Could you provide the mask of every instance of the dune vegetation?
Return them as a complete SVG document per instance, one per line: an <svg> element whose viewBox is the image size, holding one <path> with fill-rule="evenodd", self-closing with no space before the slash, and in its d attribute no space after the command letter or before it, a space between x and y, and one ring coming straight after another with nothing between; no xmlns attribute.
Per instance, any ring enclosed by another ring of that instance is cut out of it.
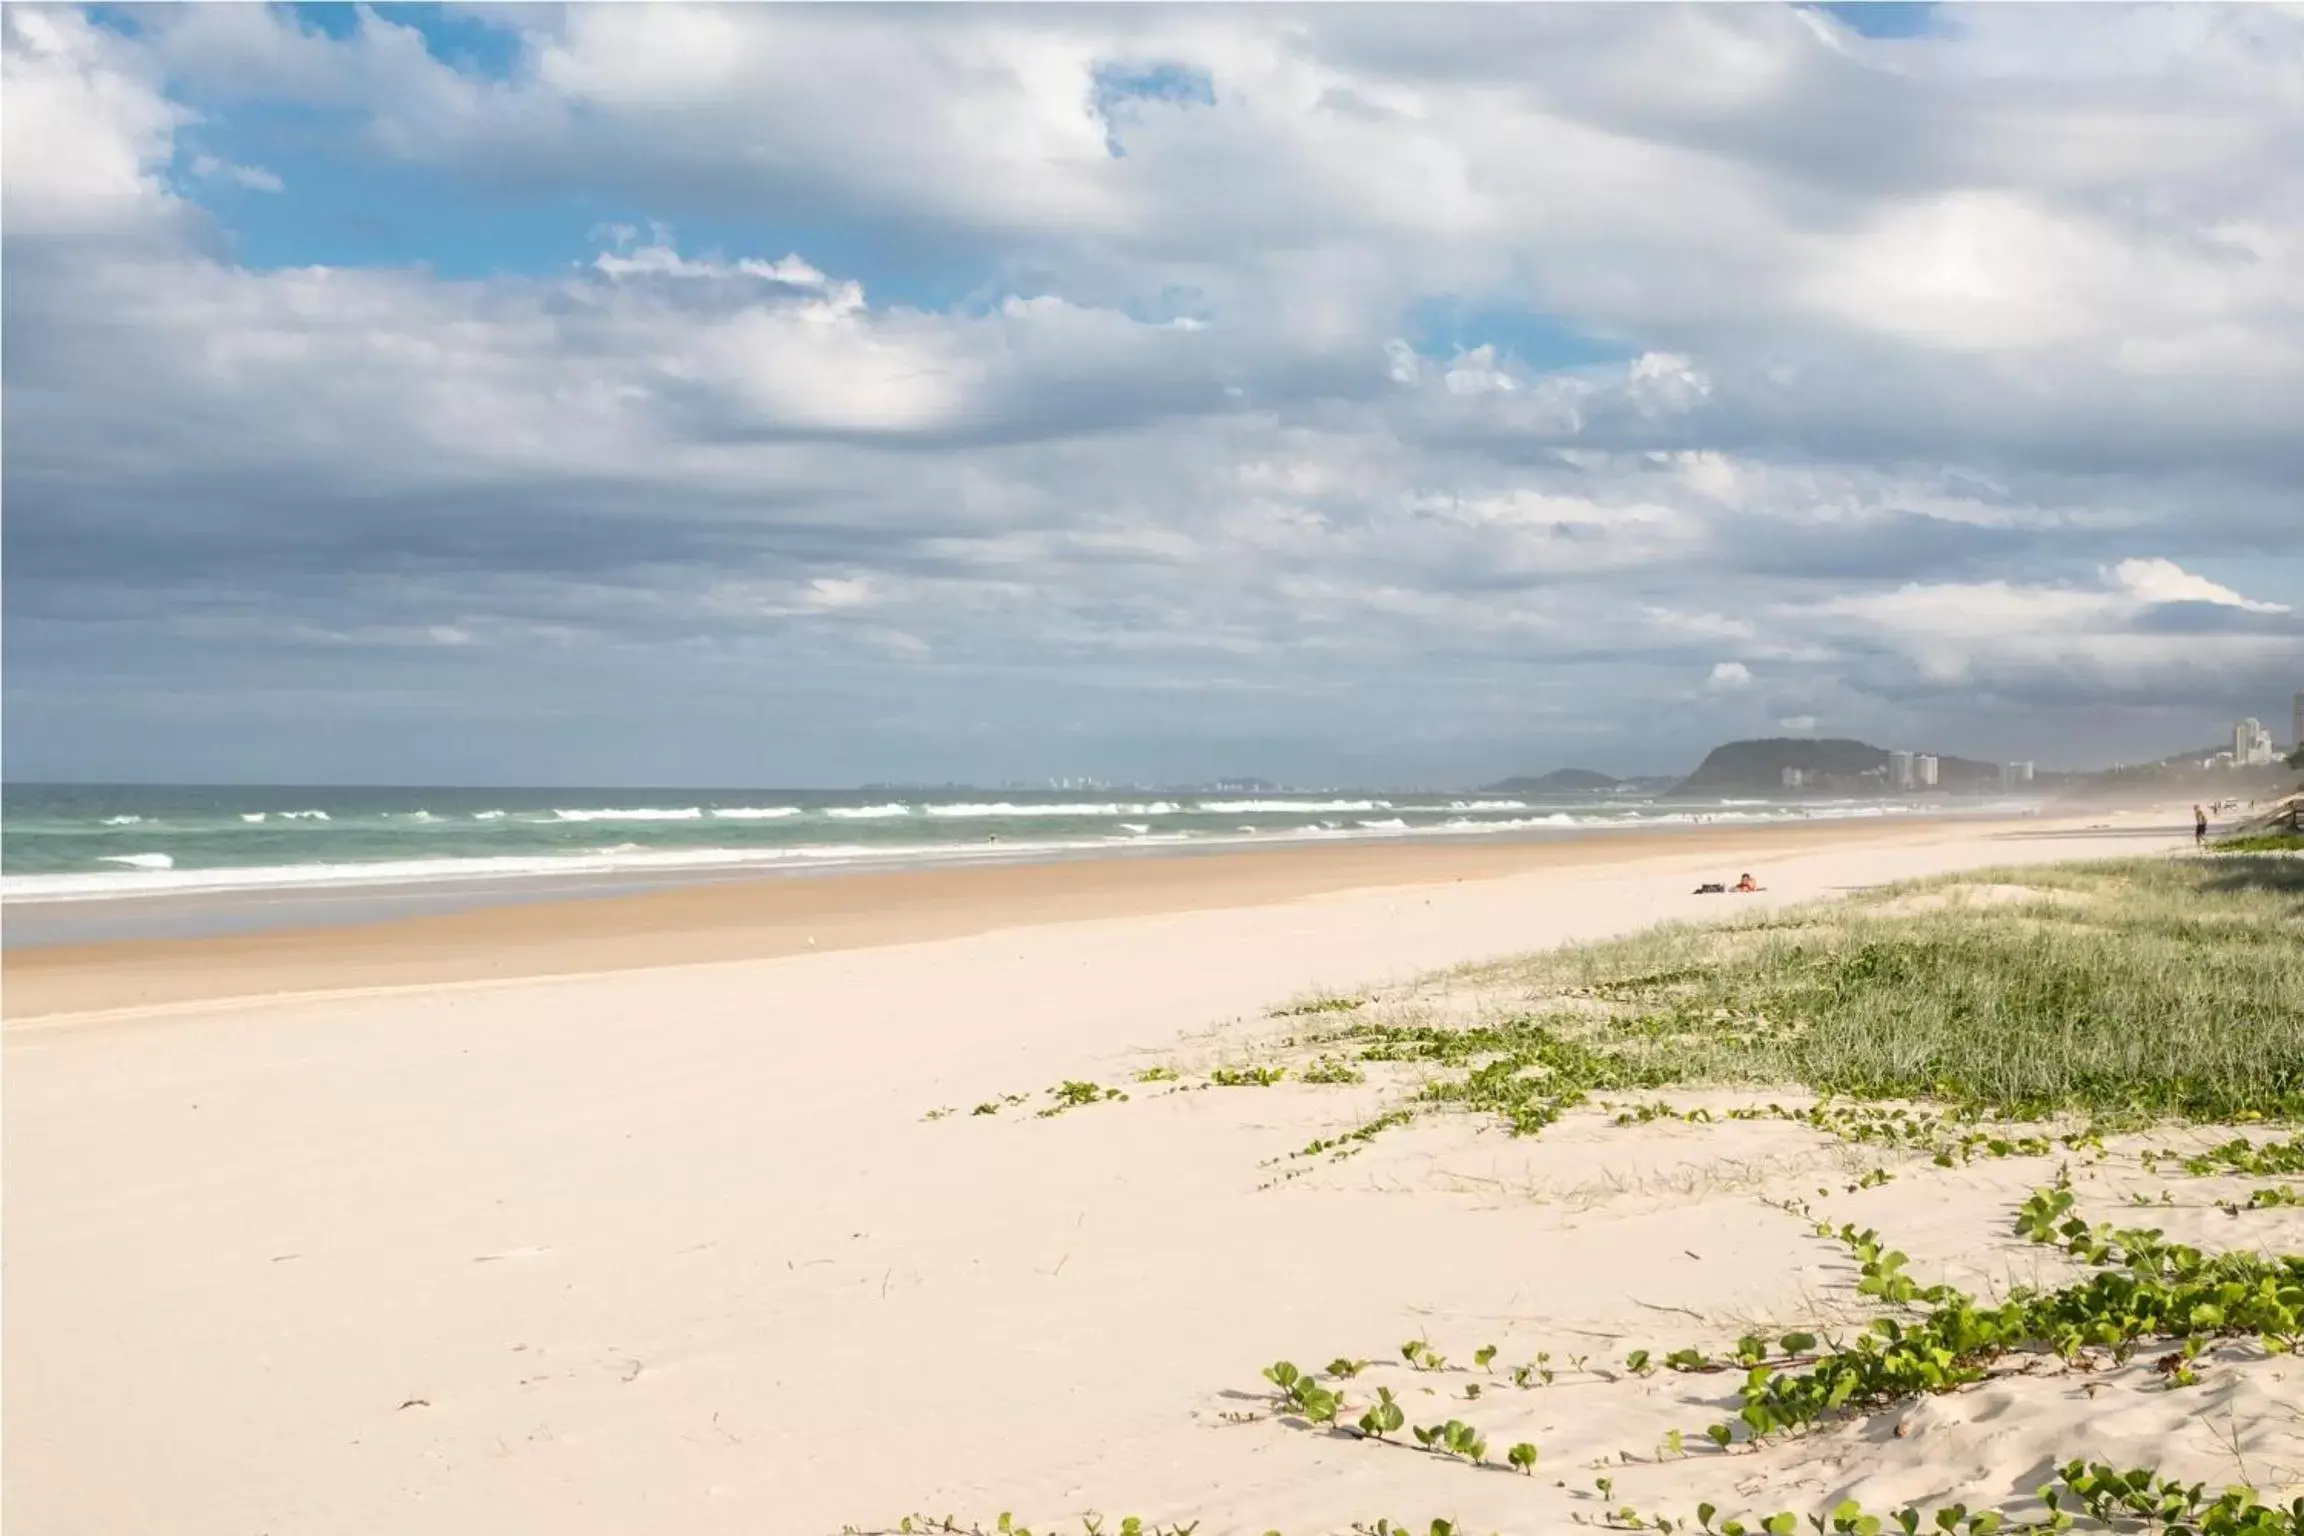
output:
<svg viewBox="0 0 2304 1536"><path fill-rule="evenodd" d="M2149 1204L2136 1178L2211 1180L2226 1217L2304 1205L2286 1177L2304 1172L2304 1137L2283 1133L2304 1116L2304 861L2231 852L1969 873L1471 966L1383 994L1313 998L1276 1011L1256 1058L1190 1074L1165 1065L1142 1073L1138 1096L1219 1086L1352 1085L1381 1111L1278 1160L1301 1170L1359 1156L1398 1128L1455 1116L1508 1136L1535 1136L1573 1115L1617 1123L1792 1120L1881 1159L1860 1185L1991 1159L2042 1159L2033 1193L1995 1219L2003 1239L2055 1250L2068 1278L1987 1298L1920 1275L1882 1233L1816 1219L1800 1200L1779 1203L1848 1259L1852 1309L1793 1328L1711 1341L1662 1337L1611 1360L1541 1350L1521 1361L1480 1340L1457 1365L1429 1338L1339 1355L1324 1368L1275 1359L1261 1369L1271 1423L1495 1472L1552 1472L1541 1445L1482 1427L1490 1404L1558 1384L1632 1382L1664 1372L1734 1381L1720 1416L1674 1428L1650 1457L1761 1456L1813 1433L2020 1373L2115 1372L2146 1364L2151 1391L2185 1392L2213 1359L2241 1369L2304 1349L2304 1253L2174 1242L2158 1227L2091 1218L2075 1170L2129 1175L2129 1202ZM1866 1507L1859 1498L1812 1510L1637 1507L1584 1467L1572 1521L1616 1529L1745 1533L2066 1530L2304 1534L2304 1500L2281 1479L2216 1486L2094 1460L2083 1435L2026 1497L1995 1506ZM1352 1531L1450 1536L1454 1522L1385 1517ZM1092 1084L1052 1090L1063 1106L1113 1103ZM1527 1530L1554 1528L1563 1512L1531 1505ZM1431 1413L1414 1407L1435 1381L1450 1385ZM1114 1520L1115 1531L1192 1530ZM2183 1127L2190 1150L2153 1144ZM898 1528L974 1530L947 1520Z"/></svg>

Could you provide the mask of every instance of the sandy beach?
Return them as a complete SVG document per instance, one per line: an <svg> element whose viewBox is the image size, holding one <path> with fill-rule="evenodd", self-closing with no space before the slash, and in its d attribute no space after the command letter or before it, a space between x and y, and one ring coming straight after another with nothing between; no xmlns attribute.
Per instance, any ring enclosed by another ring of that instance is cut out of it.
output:
<svg viewBox="0 0 2304 1536"><path fill-rule="evenodd" d="M1837 821L1588 834L1571 837L1280 845L1251 851L1199 852L741 880L700 878L668 889L530 900L520 888L452 910L364 923L315 923L250 933L40 944L3 955L8 1019L162 1006L224 998L524 978L729 961L959 937L1015 927L1268 905L1354 890L1488 880L1539 872L1602 868L1644 861L1733 863L1825 847L1930 844L1973 836L1980 828L2037 842L2115 826L2147 835L2170 816L2102 814L2046 825L2008 818ZM14 904L9 919L81 915L90 903ZM200 898L128 898L101 906L165 913ZM371 900L394 893L420 904L422 887L379 887ZM477 887L442 886L437 894L453 898Z"/></svg>
<svg viewBox="0 0 2304 1536"><path fill-rule="evenodd" d="M2175 848L2167 817L2084 822L1773 830L1534 846L1362 849L1329 860L1242 856L797 882L516 907L307 934L18 952L7 956L5 1519L12 1533L805 1532L884 1524L909 1511L1048 1520L1094 1510L1203 1521L1201 1531L1339 1531L1382 1514L1449 1515L1480 1529L1564 1529L1599 1464L1649 1506L1822 1497L1862 1476L1870 1499L2007 1496L2083 1427L2092 1453L2207 1469L2218 1455L2210 1415L2297 1394L2293 1371L2256 1370L2201 1400L2054 1388L2007 1415L2013 1381L1915 1405L1894 1435L1824 1432L1763 1455L1657 1460L1660 1437L1727 1399L1732 1378L1689 1376L1533 1393L1513 1410L1544 1449L1541 1476L1523 1480L1247 1419L1268 1361L1383 1354L1420 1335L1462 1360L1480 1343L1618 1357L1625 1344L1809 1317L1848 1266L1755 1196L1783 1186L1829 1186L1817 1212L1895 1231L1917 1260L2002 1283L2047 1262L2000 1240L2039 1167L1997 1162L1841 1194L1841 1148L1781 1121L1614 1131L1580 1121L1519 1141L1467 1121L1416 1126L1368 1157L1275 1183L1273 1160L1366 1114L1367 1101L1300 1087L1149 1095L1059 1118L966 1113L999 1095L1240 1059L1291 999L1724 909L1690 887L1752 869L1768 888L1737 911L1952 870Z"/></svg>

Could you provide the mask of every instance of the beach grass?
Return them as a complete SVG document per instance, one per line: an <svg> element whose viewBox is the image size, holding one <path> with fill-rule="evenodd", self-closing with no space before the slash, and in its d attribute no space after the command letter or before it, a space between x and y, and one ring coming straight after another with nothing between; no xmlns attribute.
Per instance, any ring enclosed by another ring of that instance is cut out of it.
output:
<svg viewBox="0 0 2304 1536"><path fill-rule="evenodd" d="M1823 1097L1805 1110L1755 1102L1721 1117L1795 1119L1852 1141L1891 1142L1949 1165L1977 1155L2060 1158L2054 1177L2013 1212L2015 1235L2065 1253L2078 1268L2064 1283L2015 1288L1996 1300L1911 1276L1906 1255L1873 1230L1815 1220L1815 1237L1843 1248L1857 1270L1852 1305L1876 1314L1853 1335L1825 1324L1740 1338L1731 1351L1659 1337L1593 1369L1582 1354L1511 1364L1486 1342L1457 1368L1424 1337L1400 1345L1401 1366L1339 1356L1322 1375L1280 1359L1264 1369L1273 1423L1481 1470L1536 1471L1539 1446L1489 1437L1493 1398L1570 1379L1589 1389L1670 1372L1741 1374L1730 1417L1673 1428L1654 1457L1618 1452L1619 1463L1667 1465L1693 1455L1752 1455L1820 1428L2029 1373L2086 1372L2092 1382L2150 1355L2151 1391L2182 1392L2221 1372L2292 1357L2304 1344L2304 1254L2191 1248L2154 1229L2087 1220L2075 1207L2102 1188L2072 1178L2116 1155L2144 1169L2271 1179L2294 1171L2304 1142L2233 1139L2197 1152L2106 1152L2106 1134L2173 1120L2222 1125L2304 1117L2304 862L2278 853L2220 853L1961 874L1484 963L1338 1007L1295 1006L1274 1016L1329 1015L1335 1027L1282 1041L1336 1074L1271 1068L1272 1082L1357 1082L1361 1064L1404 1064L1411 1094L1359 1129L1314 1142L1295 1157L1352 1157L1393 1126L1460 1109L1533 1135L1570 1111L1612 1097L1618 1125L1715 1116L1640 1096L1676 1088L1803 1089ZM1958 1536L2085 1530L2183 1536L2304 1536L2304 1498L2269 1502L2246 1480L2219 1487L2073 1456L2074 1444L1992 1507L1917 1504L1869 1512L1850 1497L1802 1517L1789 1509L1715 1522L1716 1507L1646 1513L1619 1498L1612 1461L1574 1522L1612 1530L1752 1536L1940 1530ZM1355 1523L1362 1536L1457 1536L1444 1520ZM2267 1184L2226 1214L2296 1204L2293 1190ZM1768 1201L1772 1207L1813 1220L1807 1201ZM1848 1192L1888 1181L1883 1167Z"/></svg>
<svg viewBox="0 0 2304 1536"><path fill-rule="evenodd" d="M2238 835L2219 840L2213 846L2216 852L2224 854L2249 853L2291 853L2304 852L2304 833L2279 830L2272 830Z"/></svg>
<svg viewBox="0 0 2304 1536"><path fill-rule="evenodd" d="M2217 1121L2304 1116L2304 864L2283 857L2225 856L2203 860L2146 859L1968 874L1715 925L1670 925L1618 940L1541 953L1458 972L1449 981L1493 999L1497 1021L1456 1028L1370 1021L1351 1032L1376 1059L1422 1060L1461 1068L1427 1093L1505 1114L1521 1130L1539 1129L1571 1096L1684 1086L1777 1084L1848 1098L1922 1100L2005 1116L2177 1117Z"/></svg>

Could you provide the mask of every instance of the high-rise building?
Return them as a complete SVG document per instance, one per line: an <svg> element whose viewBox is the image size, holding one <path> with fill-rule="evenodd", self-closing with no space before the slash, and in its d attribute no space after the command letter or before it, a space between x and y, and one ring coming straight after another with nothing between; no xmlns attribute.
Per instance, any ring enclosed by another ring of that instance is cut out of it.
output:
<svg viewBox="0 0 2304 1536"><path fill-rule="evenodd" d="M1783 788L1794 789L1805 787L1806 773L1800 768L1787 766L1781 770L1781 783Z"/></svg>
<svg viewBox="0 0 2304 1536"><path fill-rule="evenodd" d="M2003 763L2001 773L2001 780L2003 787L2012 787L2029 784L2034 780L2035 764L2029 761Z"/></svg>
<svg viewBox="0 0 2304 1536"><path fill-rule="evenodd" d="M1914 787L1915 769L1915 755L1908 751L1894 750L1889 753L1888 774L1888 787L1897 790L1908 790Z"/></svg>
<svg viewBox="0 0 2304 1536"><path fill-rule="evenodd" d="M2232 763L2236 767L2270 765L2276 759L2269 733L2256 718L2251 717L2237 722L2233 729Z"/></svg>
<svg viewBox="0 0 2304 1536"><path fill-rule="evenodd" d="M1917 756L1914 762L1915 776L1920 787L1937 787L1939 780L1940 763L1937 756L1929 754L1922 754Z"/></svg>

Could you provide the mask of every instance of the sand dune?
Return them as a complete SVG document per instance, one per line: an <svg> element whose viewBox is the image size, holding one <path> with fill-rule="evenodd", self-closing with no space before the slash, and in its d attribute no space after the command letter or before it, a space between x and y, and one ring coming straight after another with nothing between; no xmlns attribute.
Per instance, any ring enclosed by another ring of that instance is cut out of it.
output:
<svg viewBox="0 0 2304 1536"><path fill-rule="evenodd" d="M1276 1183L1286 1152L1351 1123L1374 1089L1155 1090L1055 1118L965 1113L1001 1093L1235 1057L1289 998L1719 908L1686 892L1719 861L1694 848L1637 862L1074 922L783 958L299 1000L219 1002L86 1023L52 1015L7 1033L6 1520L18 1532L827 1531L922 1511L1052 1518L1091 1509L1203 1520L1202 1531L1331 1531L1382 1515L1455 1515L1482 1529L1552 1530L1589 1511L1594 1463L1657 1455L1671 1429L1716 1418L1732 1376L1577 1377L1524 1393L1473 1375L1408 1371L1394 1346L1423 1335L1461 1364L1480 1345L1613 1362L1638 1342L1716 1345L1748 1326L1799 1323L1844 1296L1849 1262L1759 1196L1807 1190L1820 1213L1893 1229L1914 1255L1989 1287L2059 1261L2006 1238L2008 1209L2040 1169L1986 1164L1852 1192L1844 1148L1785 1122L1614 1128L1592 1117L1519 1141L1462 1122L1418 1123L1361 1157ZM2124 1381L2011 1381L1910 1407L1890 1431L1824 1433L1767 1454L1623 1464L1613 1477L1644 1509L1756 1503L1865 1485L1871 1499L2022 1491L2074 1436L2219 1478L2221 1415L2297 1398L2292 1366L2220 1365L2206 1395L2145 1394ZM1265 1363L1389 1356L1365 1378L1440 1400L1480 1380L1491 1419L1544 1447L1532 1480L1253 1419ZM2157 847L2132 837L2006 837L1969 827L1756 858L1771 904L1927 872Z"/></svg>

